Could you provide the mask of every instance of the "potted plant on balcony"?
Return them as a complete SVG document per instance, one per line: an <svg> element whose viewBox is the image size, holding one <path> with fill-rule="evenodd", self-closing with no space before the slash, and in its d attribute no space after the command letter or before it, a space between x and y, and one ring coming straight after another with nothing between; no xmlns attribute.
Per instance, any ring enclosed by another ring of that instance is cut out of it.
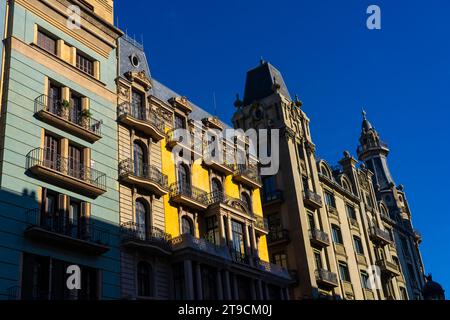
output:
<svg viewBox="0 0 450 320"><path fill-rule="evenodd" d="M62 100L59 104L59 116L66 120L69 118L69 114L71 105L69 101L67 100Z"/></svg>
<svg viewBox="0 0 450 320"><path fill-rule="evenodd" d="M92 118L92 114L89 109L83 109L81 113L81 120L80 125L84 128L89 129L90 125L90 119Z"/></svg>

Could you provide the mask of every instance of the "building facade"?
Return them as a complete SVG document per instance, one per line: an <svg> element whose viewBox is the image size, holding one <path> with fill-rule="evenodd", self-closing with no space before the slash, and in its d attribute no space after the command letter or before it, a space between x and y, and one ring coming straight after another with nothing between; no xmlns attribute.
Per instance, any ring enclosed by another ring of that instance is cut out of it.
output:
<svg viewBox="0 0 450 320"><path fill-rule="evenodd" d="M112 25L113 13L112 1L65 1L14 0L1 2L3 7L6 2L7 22L6 26L0 126L0 184L1 188L0 209L0 294L2 299L116 299L120 297L120 249L117 235L119 218L119 192L117 182L118 155L116 120L116 40L122 33ZM66 285L66 269L72 265L80 266L82 290L69 290ZM79 10L74 21L72 5L76 5Z"/></svg>
<svg viewBox="0 0 450 320"><path fill-rule="evenodd" d="M237 99L235 105L237 109L233 117L234 127L244 129L280 129L281 137L278 145L279 149L280 168L276 175L263 177L263 190L262 195L264 216L269 220L269 252L271 261L289 269L296 282L291 288L291 297L295 299L311 298L360 299L418 299L423 276L423 269L420 259L416 234L409 224L407 228L409 257L415 264L405 265L400 237L391 220L386 218L390 209L382 200L383 188L379 188L376 182L379 174L370 163L370 159L384 157L388 153L378 145L369 150L366 135L375 133L369 130L368 120L364 119L361 146L358 150L358 158L364 162L359 165L349 152L345 152L338 166L332 167L325 160L317 158L309 127L310 120L301 108L302 104L296 96L293 101L280 72L269 63L262 61L260 65L248 72L243 100ZM402 188L390 186L391 193L402 193ZM409 222L410 215L406 205L402 205L408 215ZM370 279L379 279L372 286ZM383 169L388 170L385 160ZM417 291L410 290L416 285ZM379 277L371 277L375 273ZM414 285L409 284L415 279Z"/></svg>
<svg viewBox="0 0 450 320"><path fill-rule="evenodd" d="M119 40L118 112L120 207L120 220L124 237L122 241L122 297L130 299L154 298L159 299L288 299L286 288L291 280L286 270L268 261L266 238L268 231L262 213L260 194L260 180L257 168L257 162L244 147L240 150L246 160L240 167L236 163L239 143L224 138L224 130L231 129L225 124L153 78L142 46L126 36ZM216 159L214 155L224 155Z"/></svg>

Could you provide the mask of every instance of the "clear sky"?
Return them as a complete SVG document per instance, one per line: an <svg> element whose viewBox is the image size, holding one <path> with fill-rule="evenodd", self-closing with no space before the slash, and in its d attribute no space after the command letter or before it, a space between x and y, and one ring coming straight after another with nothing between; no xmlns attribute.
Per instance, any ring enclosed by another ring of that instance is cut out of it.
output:
<svg viewBox="0 0 450 320"><path fill-rule="evenodd" d="M282 73L292 95L297 93L304 104L303 108L310 118L313 139L317 146L317 154L335 164L342 156L343 149L355 155L361 126L361 108L365 108L371 121L390 148L389 165L397 184L404 184L412 211L414 225L423 235L422 253L427 271L450 292L450 250L449 246L450 222L450 162L450 118L450 0L291 0L265 0L189 1L181 0L161 1L115 0L115 8L120 28L140 40L142 34L153 77L229 123L234 110L235 93L243 93L246 71L258 64L261 57L275 65ZM366 9L371 3L381 7L382 30L368 30L366 26ZM215 92L217 108L213 108Z"/></svg>

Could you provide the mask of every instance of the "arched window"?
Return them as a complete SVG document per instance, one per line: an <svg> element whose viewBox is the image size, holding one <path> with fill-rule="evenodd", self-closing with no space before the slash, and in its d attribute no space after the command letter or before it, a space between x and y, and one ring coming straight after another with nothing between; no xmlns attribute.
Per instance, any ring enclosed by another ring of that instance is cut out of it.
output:
<svg viewBox="0 0 450 320"><path fill-rule="evenodd" d="M180 186L183 187L189 187L190 185L190 172L188 167L184 164L179 164L178 169L178 181Z"/></svg>
<svg viewBox="0 0 450 320"><path fill-rule="evenodd" d="M352 192L352 189L350 184L346 178L342 178L342 187L346 190Z"/></svg>
<svg viewBox="0 0 450 320"><path fill-rule="evenodd" d="M149 263L142 261L140 261L137 266L137 274L138 292L138 296L143 297L149 297L153 296L153 271L152 267Z"/></svg>
<svg viewBox="0 0 450 320"><path fill-rule="evenodd" d="M194 234L194 230L192 222L189 218L184 216L181 221L182 223L182 234L189 234L193 236Z"/></svg>
<svg viewBox="0 0 450 320"><path fill-rule="evenodd" d="M251 199L248 193L244 192L242 192L241 195L241 199L245 204L246 205L248 210L250 211L248 212L252 212L252 204Z"/></svg>
<svg viewBox="0 0 450 320"><path fill-rule="evenodd" d="M135 204L135 215L136 231L138 235L139 238L145 240L148 228L147 229L148 219L147 205L141 200L137 200Z"/></svg>
<svg viewBox="0 0 450 320"><path fill-rule="evenodd" d="M134 142L133 150L134 160L134 174L137 176L142 176L145 174L146 168L146 159L144 149L140 143L136 142Z"/></svg>
<svg viewBox="0 0 450 320"><path fill-rule="evenodd" d="M319 167L321 168L321 173L326 176L326 177L331 178L331 175L328 169L325 164L323 164Z"/></svg>
<svg viewBox="0 0 450 320"><path fill-rule="evenodd" d="M220 196L222 193L222 185L220 181L216 178L215 178L213 179L212 180L212 192L214 196Z"/></svg>

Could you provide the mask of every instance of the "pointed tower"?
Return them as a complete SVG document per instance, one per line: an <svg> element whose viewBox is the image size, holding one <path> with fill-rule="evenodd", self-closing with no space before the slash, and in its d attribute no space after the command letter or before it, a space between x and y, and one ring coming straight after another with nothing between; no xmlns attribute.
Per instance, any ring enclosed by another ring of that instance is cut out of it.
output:
<svg viewBox="0 0 450 320"><path fill-rule="evenodd" d="M424 269L422 260L419 249L421 238L420 234L413 228L410 208L405 194L403 185L396 185L388 167L387 158L389 151L387 144L382 141L379 134L367 118L366 112L363 111L363 116L362 129L357 152L359 159L365 163L367 167L373 174L373 183L377 198L379 200L381 211L381 216L386 227L390 230L398 252L398 261L405 279L409 299L419 299L423 298L422 293L424 282Z"/></svg>
<svg viewBox="0 0 450 320"><path fill-rule="evenodd" d="M359 140L360 144L357 150L359 160L364 161L369 169L374 173L374 183L376 188L385 189L389 188L391 184L395 184L388 167L387 162L387 158L389 151L387 144L382 141L378 133L367 118L365 110L363 113L363 118L361 135Z"/></svg>

